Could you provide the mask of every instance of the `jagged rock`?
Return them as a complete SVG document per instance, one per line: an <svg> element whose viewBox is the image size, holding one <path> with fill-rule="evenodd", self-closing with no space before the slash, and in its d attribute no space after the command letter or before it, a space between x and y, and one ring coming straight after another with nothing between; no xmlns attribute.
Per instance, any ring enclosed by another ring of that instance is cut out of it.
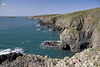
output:
<svg viewBox="0 0 100 67"><path fill-rule="evenodd" d="M40 30L45 30L42 28L40 28Z"/></svg>
<svg viewBox="0 0 100 67"><path fill-rule="evenodd" d="M47 41L43 42L41 46L48 48L51 47L58 47L60 43L59 41Z"/></svg>
<svg viewBox="0 0 100 67"><path fill-rule="evenodd" d="M100 20L99 23L97 26L97 29L96 27L91 38L91 43L92 47L100 47Z"/></svg>
<svg viewBox="0 0 100 67"><path fill-rule="evenodd" d="M80 49L79 44L79 33L76 28L70 27L69 29L65 29L61 35L60 34L61 43L61 47L66 48L67 50L68 47L69 46L71 51L73 52L77 52L81 50L78 49ZM69 45L67 46L65 45Z"/></svg>
<svg viewBox="0 0 100 67"><path fill-rule="evenodd" d="M0 56L0 64L5 61L8 60L8 61L12 61L16 59L17 57L22 56L24 55L20 53L9 53L11 54L1 55Z"/></svg>

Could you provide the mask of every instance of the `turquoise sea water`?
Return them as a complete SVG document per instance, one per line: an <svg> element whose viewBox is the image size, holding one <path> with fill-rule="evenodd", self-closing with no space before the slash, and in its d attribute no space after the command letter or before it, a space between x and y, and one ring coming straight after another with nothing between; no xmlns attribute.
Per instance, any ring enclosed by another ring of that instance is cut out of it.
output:
<svg viewBox="0 0 100 67"><path fill-rule="evenodd" d="M70 57L74 55L74 53L70 53L72 52L66 50L64 51L59 50L58 48L54 48L44 49L41 47L40 48L40 44L44 41L51 40L57 41L61 40L59 38L60 32L52 32L48 30L51 30L43 26L39 26L36 22L40 20L32 20L28 19L25 17L10 18L0 17L0 54L1 54L17 51L18 53L18 51L28 54L33 54L45 56L46 55L51 56L53 58L62 58L66 56L69 56ZM36 30L40 28L44 28L44 30Z"/></svg>

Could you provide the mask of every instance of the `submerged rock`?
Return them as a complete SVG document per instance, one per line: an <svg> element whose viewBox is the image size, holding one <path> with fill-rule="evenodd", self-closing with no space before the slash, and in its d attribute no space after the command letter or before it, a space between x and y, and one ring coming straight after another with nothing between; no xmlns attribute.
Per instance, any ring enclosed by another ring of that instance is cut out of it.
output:
<svg viewBox="0 0 100 67"><path fill-rule="evenodd" d="M42 28L40 28L40 30L45 30Z"/></svg>
<svg viewBox="0 0 100 67"><path fill-rule="evenodd" d="M59 47L60 42L58 41L47 41L43 42L41 46L48 48L51 47Z"/></svg>

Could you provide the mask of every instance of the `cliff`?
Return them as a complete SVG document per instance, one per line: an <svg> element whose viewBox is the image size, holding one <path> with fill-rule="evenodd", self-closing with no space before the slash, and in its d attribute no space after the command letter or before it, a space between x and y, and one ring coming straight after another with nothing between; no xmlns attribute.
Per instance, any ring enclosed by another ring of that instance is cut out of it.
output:
<svg viewBox="0 0 100 67"><path fill-rule="evenodd" d="M60 48L60 49L64 49L69 50L69 49L73 52L78 52L87 48L90 48L95 46L96 44L98 48L99 46L99 44L98 44L100 40L99 34L99 30L97 30L97 28L99 29L98 26L99 28L100 14L100 8L96 8L94 9L87 10L75 12L66 14L49 15L33 16L28 18L31 19L40 19L40 22L38 22L42 25L52 25L52 29L54 29L51 31L60 31L63 33L60 36L61 43ZM81 41L84 39L84 42Z"/></svg>

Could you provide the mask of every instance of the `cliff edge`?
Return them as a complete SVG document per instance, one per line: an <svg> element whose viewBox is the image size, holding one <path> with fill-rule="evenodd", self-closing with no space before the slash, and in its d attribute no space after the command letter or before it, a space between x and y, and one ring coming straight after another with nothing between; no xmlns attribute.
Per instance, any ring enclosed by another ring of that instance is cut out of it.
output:
<svg viewBox="0 0 100 67"><path fill-rule="evenodd" d="M47 25L45 26L51 25L52 31L60 31L63 33L60 36L61 43L60 48L61 49L71 50L73 52L78 52L88 48L95 47L100 47L99 41L100 43L100 38L99 34L100 36L99 32L100 33L99 29L100 25L99 27L100 23L100 8L97 8L93 9L87 10L75 12L66 14L61 14L45 15L37 16L27 17L30 19L39 19L41 20L37 23L40 23L40 25L45 25L43 26Z"/></svg>

